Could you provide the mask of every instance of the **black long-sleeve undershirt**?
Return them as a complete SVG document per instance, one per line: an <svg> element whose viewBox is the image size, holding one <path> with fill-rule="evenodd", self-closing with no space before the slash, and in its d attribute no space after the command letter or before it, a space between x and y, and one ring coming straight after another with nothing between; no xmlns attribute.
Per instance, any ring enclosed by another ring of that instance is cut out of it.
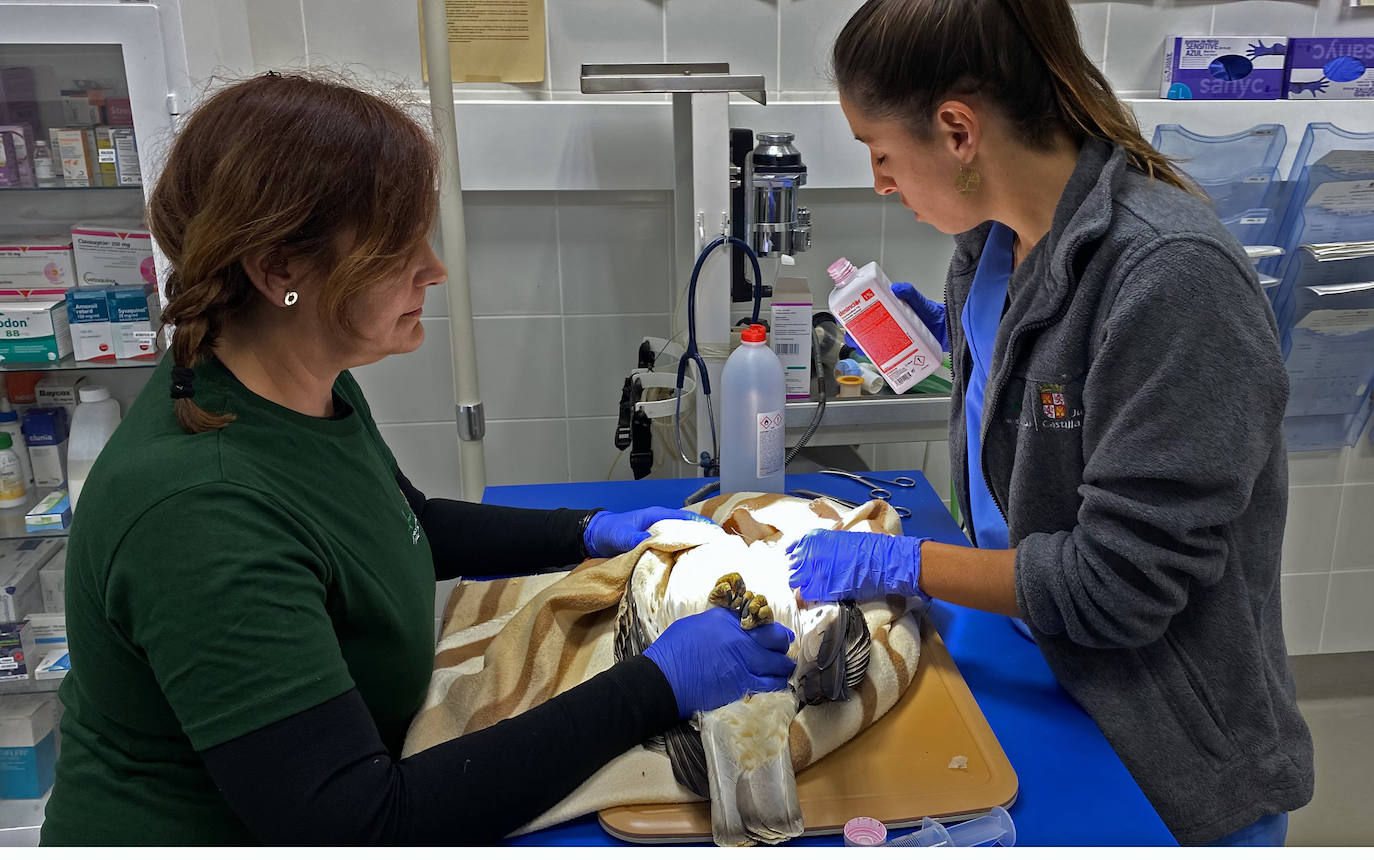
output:
<svg viewBox="0 0 1374 860"><path fill-rule="evenodd" d="M398 761L389 754L359 693L355 690L262 729L202 752L202 758L226 801L254 835L267 844L487 844L499 840L553 806L615 756L678 721L676 699L663 674L651 660L641 656L619 664L526 713Z"/></svg>
<svg viewBox="0 0 1374 860"><path fill-rule="evenodd" d="M544 510L505 507L444 499L427 499L399 470L396 476L398 484L427 535L433 556L437 581L463 576L504 576L575 564L586 558L582 522L589 511L569 509Z"/></svg>

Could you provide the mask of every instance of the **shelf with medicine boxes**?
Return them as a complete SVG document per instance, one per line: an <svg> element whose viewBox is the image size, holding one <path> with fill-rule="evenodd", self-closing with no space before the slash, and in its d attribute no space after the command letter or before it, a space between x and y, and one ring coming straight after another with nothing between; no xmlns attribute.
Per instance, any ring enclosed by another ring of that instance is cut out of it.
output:
<svg viewBox="0 0 1374 860"><path fill-rule="evenodd" d="M85 361L77 361L70 355L55 361L45 362L14 362L0 361L0 373L26 371L31 372L64 371L76 370L84 372L106 370L153 370L163 353L158 351L145 358L115 359L96 359Z"/></svg>

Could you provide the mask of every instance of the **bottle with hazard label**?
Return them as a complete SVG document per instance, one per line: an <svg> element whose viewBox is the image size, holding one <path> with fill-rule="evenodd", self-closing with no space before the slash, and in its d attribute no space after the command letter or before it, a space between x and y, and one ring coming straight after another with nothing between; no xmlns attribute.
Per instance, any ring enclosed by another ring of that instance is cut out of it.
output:
<svg viewBox="0 0 1374 860"><path fill-rule="evenodd" d="M742 334L740 346L731 353L723 370L720 393L722 414L720 478L722 494L736 492L760 492L781 493L785 492L785 381L783 367L777 356L767 345L767 332L764 326L756 324L748 327Z"/></svg>
<svg viewBox="0 0 1374 860"><path fill-rule="evenodd" d="M903 394L935 371L940 365L943 349L913 309L892 293L891 282L874 261L856 269L846 258L840 258L827 269L835 285L828 301L830 310L896 393Z"/></svg>

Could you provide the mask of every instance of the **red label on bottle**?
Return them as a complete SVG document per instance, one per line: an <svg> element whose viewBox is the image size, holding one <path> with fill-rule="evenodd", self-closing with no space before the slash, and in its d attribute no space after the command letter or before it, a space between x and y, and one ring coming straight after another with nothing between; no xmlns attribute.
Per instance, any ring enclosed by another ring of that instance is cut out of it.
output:
<svg viewBox="0 0 1374 860"><path fill-rule="evenodd" d="M874 292L871 290L864 290L861 296L864 301L871 301L874 297Z"/></svg>
<svg viewBox="0 0 1374 860"><path fill-rule="evenodd" d="M846 327L868 356L886 372L891 361L912 348L913 342L900 325L889 313L884 305L876 302L855 316Z"/></svg>

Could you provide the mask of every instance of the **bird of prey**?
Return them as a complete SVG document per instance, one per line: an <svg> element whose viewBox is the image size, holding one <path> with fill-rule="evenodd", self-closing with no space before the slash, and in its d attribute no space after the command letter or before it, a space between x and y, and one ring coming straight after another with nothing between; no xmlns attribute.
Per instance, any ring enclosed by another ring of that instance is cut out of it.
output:
<svg viewBox="0 0 1374 860"><path fill-rule="evenodd" d="M667 753L677 782L712 802L712 836L719 845L775 844L801 835L803 828L789 746L789 727L801 707L848 698L848 690L860 684L868 667L870 635L861 611L853 602L805 603L790 588L787 549L792 542L814 528L834 529L840 518L828 504L781 497L754 507L738 506L722 525L665 519L649 530L658 537L693 548L670 555L650 548L634 570L618 611L614 656L620 661L641 653L672 621L722 604L740 612L742 627L779 622L796 634L789 653L798 664L787 691L754 694L715 710L698 714L647 745Z"/></svg>

